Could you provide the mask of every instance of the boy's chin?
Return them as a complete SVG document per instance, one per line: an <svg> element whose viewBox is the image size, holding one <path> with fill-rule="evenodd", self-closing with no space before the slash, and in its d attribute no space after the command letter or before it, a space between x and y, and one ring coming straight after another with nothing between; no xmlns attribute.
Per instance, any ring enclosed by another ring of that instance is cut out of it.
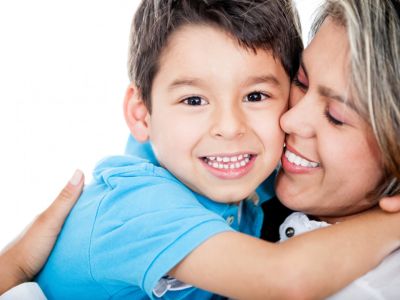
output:
<svg viewBox="0 0 400 300"><path fill-rule="evenodd" d="M239 204L239 202L249 197L249 193L245 194L240 193L240 194L236 192L228 193L224 192L226 193L209 193L206 195L205 196L210 199L214 201L219 203L232 204Z"/></svg>
<svg viewBox="0 0 400 300"><path fill-rule="evenodd" d="M252 186L255 184L228 184L228 183L221 185L215 184L210 188L210 184L206 185L198 186L191 185L186 183L186 185L193 191L204 196L213 201L218 203L225 204L237 204L241 201L247 199L253 195L258 185Z"/></svg>

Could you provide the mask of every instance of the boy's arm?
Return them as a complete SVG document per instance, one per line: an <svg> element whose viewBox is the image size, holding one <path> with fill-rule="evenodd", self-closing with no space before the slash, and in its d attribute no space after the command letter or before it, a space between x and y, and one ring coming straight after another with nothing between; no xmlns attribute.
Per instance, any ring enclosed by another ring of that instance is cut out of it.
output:
<svg viewBox="0 0 400 300"><path fill-rule="evenodd" d="M198 247L175 267L169 274L182 281L210 291L237 299L316 299L324 298L339 290L374 267L389 253L400 246L400 214L388 214L378 210L373 210L358 217L339 224L298 236L280 244L269 243L246 235L234 232L221 233L211 238Z"/></svg>
<svg viewBox="0 0 400 300"><path fill-rule="evenodd" d="M5 249L0 254L0 295L9 289L23 282L31 280L42 267L46 261L51 251L64 222L64 221L78 198L82 190L84 181L83 174L77 170L69 182L53 202L27 229L24 233Z"/></svg>

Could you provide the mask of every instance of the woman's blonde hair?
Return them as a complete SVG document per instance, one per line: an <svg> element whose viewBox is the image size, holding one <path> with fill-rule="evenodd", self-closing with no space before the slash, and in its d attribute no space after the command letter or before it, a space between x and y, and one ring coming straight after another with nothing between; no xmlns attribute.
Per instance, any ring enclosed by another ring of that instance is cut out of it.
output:
<svg viewBox="0 0 400 300"><path fill-rule="evenodd" d="M323 22L328 17L336 23L345 27L347 32L350 48L349 56L351 67L351 87L356 95L356 104L361 114L371 126L381 152L384 170L384 175L382 181L373 193L375 197L391 195L400 193L400 4L399 0L327 0L320 10L312 29L312 34L316 33Z"/></svg>

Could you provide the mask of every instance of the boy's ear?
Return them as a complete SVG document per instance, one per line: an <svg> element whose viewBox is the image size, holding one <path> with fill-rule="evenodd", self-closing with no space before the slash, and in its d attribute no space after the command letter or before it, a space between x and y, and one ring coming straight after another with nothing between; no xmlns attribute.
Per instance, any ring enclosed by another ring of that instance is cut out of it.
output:
<svg viewBox="0 0 400 300"><path fill-rule="evenodd" d="M137 141L142 142L146 142L149 138L149 118L150 114L143 101L139 93L139 91L134 84L130 84L127 89L125 95L123 108L124 110L124 116L131 133Z"/></svg>

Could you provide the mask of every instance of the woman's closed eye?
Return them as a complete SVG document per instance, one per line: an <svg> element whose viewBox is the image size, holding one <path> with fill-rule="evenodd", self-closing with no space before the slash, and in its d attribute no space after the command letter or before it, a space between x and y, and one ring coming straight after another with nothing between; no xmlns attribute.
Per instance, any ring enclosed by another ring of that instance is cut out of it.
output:
<svg viewBox="0 0 400 300"><path fill-rule="evenodd" d="M335 126L341 126L345 124L344 121L340 120L340 118L335 116L330 112L328 107L327 107L324 112L324 115L329 122Z"/></svg>

